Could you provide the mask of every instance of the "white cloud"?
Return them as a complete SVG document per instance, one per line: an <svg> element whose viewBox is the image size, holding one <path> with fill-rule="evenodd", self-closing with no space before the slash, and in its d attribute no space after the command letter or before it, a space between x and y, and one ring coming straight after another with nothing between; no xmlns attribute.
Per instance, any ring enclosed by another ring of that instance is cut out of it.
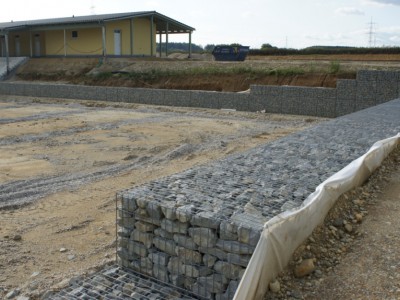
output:
<svg viewBox="0 0 400 300"><path fill-rule="evenodd" d="M335 10L335 14L336 13L340 15L357 15L361 16L366 14L362 11L356 8L352 7L343 7Z"/></svg>
<svg viewBox="0 0 400 300"><path fill-rule="evenodd" d="M400 35L396 36L392 36L388 39L391 41L396 43L400 43Z"/></svg>
<svg viewBox="0 0 400 300"><path fill-rule="evenodd" d="M400 6L400 0L362 0L363 3L368 4L372 4L380 6L395 5Z"/></svg>

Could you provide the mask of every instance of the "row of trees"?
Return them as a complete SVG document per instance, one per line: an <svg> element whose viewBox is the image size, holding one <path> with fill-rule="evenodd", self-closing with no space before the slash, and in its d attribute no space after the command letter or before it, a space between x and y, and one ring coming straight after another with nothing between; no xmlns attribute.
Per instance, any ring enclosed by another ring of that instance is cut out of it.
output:
<svg viewBox="0 0 400 300"><path fill-rule="evenodd" d="M273 55L277 56L292 55L330 54L328 55L336 54L400 54L400 47L377 47L373 48L355 47L331 46L315 46L302 49L283 48L279 48L267 43L261 45L261 49L250 49L250 55ZM168 43L168 52L187 52L189 49L189 43ZM197 53L202 53L206 52L211 53L216 45L212 44L208 44L203 47L200 45L192 44L192 52ZM164 53L165 51L165 44L163 43L161 48ZM236 43L229 46L240 46L240 44ZM157 44L157 51L159 51L159 44Z"/></svg>

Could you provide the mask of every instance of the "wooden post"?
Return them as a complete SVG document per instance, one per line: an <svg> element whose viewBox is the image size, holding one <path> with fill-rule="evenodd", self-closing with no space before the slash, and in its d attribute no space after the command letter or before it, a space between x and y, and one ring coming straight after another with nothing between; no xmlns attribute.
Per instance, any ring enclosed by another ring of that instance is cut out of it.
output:
<svg viewBox="0 0 400 300"><path fill-rule="evenodd" d="M9 46L8 33L6 33L5 36L5 40L6 56L6 67L7 75L8 75L10 71L9 62Z"/></svg>
<svg viewBox="0 0 400 300"><path fill-rule="evenodd" d="M167 58L168 56L168 38L169 28L169 24L167 21L166 28L166 41L165 54Z"/></svg>

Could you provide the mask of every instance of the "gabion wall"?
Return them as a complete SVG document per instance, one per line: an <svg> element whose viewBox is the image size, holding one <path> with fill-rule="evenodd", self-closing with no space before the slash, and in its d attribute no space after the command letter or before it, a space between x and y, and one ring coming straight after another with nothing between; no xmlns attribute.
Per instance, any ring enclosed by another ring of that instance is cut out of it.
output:
<svg viewBox="0 0 400 300"><path fill-rule="evenodd" d="M142 104L221 109L235 109L241 111L265 111L271 113L293 114L326 117L338 117L400 97L400 72L388 71L359 71L356 80L337 80L337 88L320 88L285 86L272 86L252 85L249 93L173 90L136 88L84 86L63 84L45 84L10 82L0 82L0 95L12 95L61 98L136 103Z"/></svg>
<svg viewBox="0 0 400 300"><path fill-rule="evenodd" d="M238 285L258 241L264 224L281 212L300 206L319 184L363 154L377 141L397 134L400 130L399 99L375 107L329 121L274 141L205 165L194 167L183 172L160 179L118 194L118 256L120 265L164 282L184 289L206 299L231 299Z"/></svg>

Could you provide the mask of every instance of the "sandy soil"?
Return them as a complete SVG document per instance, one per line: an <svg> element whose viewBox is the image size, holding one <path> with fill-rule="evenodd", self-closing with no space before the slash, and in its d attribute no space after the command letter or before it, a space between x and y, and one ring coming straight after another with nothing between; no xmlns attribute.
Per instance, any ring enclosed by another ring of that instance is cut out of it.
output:
<svg viewBox="0 0 400 300"><path fill-rule="evenodd" d="M0 260L0 299L9 291L18 288L33 299L47 289L65 285L71 277L81 274L115 259L115 192L164 176L264 143L312 125L322 119L300 117L223 111L142 106L121 103L108 106L101 102L86 102L15 97L0 97Z"/></svg>

